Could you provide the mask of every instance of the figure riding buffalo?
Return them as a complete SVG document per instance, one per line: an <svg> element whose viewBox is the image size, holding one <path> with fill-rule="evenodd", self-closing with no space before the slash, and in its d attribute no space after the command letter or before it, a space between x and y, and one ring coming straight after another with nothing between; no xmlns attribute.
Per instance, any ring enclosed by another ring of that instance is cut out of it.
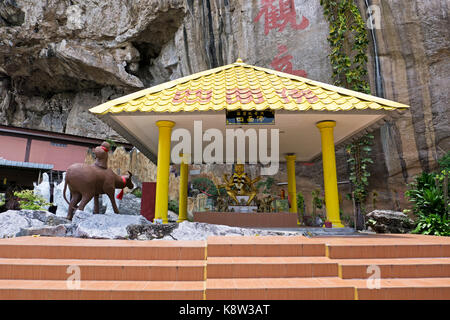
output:
<svg viewBox="0 0 450 320"><path fill-rule="evenodd" d="M128 175L120 176L114 173L110 168L106 168L106 164L105 157L99 157L99 153L105 152L107 161L107 154L109 145L105 143L98 147L94 151L97 156L98 160L103 160L92 165L77 163L73 164L67 169L63 194L64 198L69 205L67 219L72 220L75 209L84 210L85 206L94 198L94 214L99 213L99 195L103 194L107 194L112 204L115 213L119 213L114 197L115 193L115 189L122 189L126 187L132 189L134 186L131 179L132 173L128 171ZM66 191L68 185L71 195L70 203L66 197ZM120 200L123 193L123 189L118 197Z"/></svg>

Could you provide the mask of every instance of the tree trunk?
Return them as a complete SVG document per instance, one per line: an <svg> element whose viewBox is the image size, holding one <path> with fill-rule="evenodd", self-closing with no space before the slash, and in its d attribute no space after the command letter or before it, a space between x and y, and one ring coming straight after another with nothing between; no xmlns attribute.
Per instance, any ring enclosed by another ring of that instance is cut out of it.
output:
<svg viewBox="0 0 450 320"><path fill-rule="evenodd" d="M355 229L359 231L364 230L365 228L365 220L363 214L362 215L361 204L358 202L356 202L355 205Z"/></svg>

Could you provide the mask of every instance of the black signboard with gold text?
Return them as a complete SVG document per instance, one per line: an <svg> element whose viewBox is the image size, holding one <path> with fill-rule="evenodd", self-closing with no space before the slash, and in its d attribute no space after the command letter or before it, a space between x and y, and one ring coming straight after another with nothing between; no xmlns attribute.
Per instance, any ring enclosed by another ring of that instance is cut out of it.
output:
<svg viewBox="0 0 450 320"><path fill-rule="evenodd" d="M272 110L264 110L260 111L254 110L247 111L239 110L233 111L226 111L226 124L229 125L270 125L275 124L275 112Z"/></svg>

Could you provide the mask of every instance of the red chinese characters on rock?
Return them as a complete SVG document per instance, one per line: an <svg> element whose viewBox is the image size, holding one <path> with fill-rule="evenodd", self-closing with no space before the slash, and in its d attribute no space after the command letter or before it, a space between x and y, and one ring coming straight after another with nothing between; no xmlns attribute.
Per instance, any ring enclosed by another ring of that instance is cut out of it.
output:
<svg viewBox="0 0 450 320"><path fill-rule="evenodd" d="M245 104L249 103L253 101L257 104L264 102L264 99L262 93L260 89L253 89L245 88L243 89L235 88L233 89L227 89L226 94L226 100L227 104L233 104L237 102L240 102Z"/></svg>
<svg viewBox="0 0 450 320"><path fill-rule="evenodd" d="M193 90L188 89L184 90L178 90L172 100L172 104L176 105L181 103L192 104L199 102L197 103L203 104L207 103L211 101L212 94L212 90L201 90L203 89Z"/></svg>
<svg viewBox="0 0 450 320"><path fill-rule="evenodd" d="M298 24L296 14L294 0L278 0L278 6L274 5L275 0L262 0L262 7L258 14L254 20L255 23L259 21L264 14L264 31L265 35L268 35L269 31L273 29L278 29L278 31L282 32L289 23L294 30L303 30L309 26L309 21L306 17L302 16L302 21Z"/></svg>
<svg viewBox="0 0 450 320"><path fill-rule="evenodd" d="M284 103L289 103L290 99L289 98L293 99L296 103L301 103L305 99L310 103L314 103L318 101L319 99L310 89L306 90L295 89L291 89L289 90L285 88L281 90L276 91L276 92L282 99Z"/></svg>
<svg viewBox="0 0 450 320"><path fill-rule="evenodd" d="M293 66L291 61L290 61L293 57L292 55L288 54L287 50L288 50L286 46L281 44L278 48L279 51L278 54L271 63L271 65L275 70L292 74L298 76L303 77L307 77L307 74L305 70L297 69L299 70L293 70Z"/></svg>

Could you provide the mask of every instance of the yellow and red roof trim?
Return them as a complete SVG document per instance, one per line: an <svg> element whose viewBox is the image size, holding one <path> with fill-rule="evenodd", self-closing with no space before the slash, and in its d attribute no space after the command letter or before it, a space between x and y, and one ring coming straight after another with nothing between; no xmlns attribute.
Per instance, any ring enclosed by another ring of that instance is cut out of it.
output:
<svg viewBox="0 0 450 320"><path fill-rule="evenodd" d="M301 111L342 111L371 109L372 110L392 110L410 108L407 105L365 94L285 73L246 64L239 59L235 63L201 72L146 89L112 100L90 109L92 113L100 115L108 113L157 112L180 112L234 110L263 110L267 109L276 110Z"/></svg>

